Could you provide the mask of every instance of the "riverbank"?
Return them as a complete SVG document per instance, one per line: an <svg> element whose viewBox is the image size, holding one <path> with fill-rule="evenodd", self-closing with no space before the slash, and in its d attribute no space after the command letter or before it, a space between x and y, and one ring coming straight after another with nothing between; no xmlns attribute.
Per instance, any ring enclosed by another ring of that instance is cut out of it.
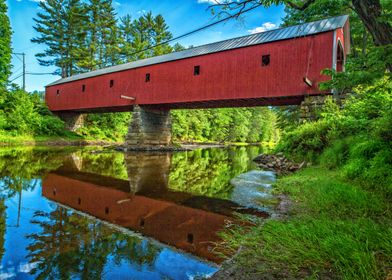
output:
<svg viewBox="0 0 392 280"><path fill-rule="evenodd" d="M227 262L219 272L214 275L211 279L307 279L384 279L391 274L392 250L392 219L391 206L384 192L369 189L365 186L344 180L337 171L333 171L320 167L311 167L294 174L281 178L277 181L275 193L280 194L286 194L291 197L292 205L289 219L269 220L265 222L261 221L248 228L234 227L222 233L224 241L221 247L228 253L238 252L233 259Z"/></svg>
<svg viewBox="0 0 392 280"><path fill-rule="evenodd" d="M102 146L119 145L122 143L112 141L98 140L86 139L75 134L70 133L70 134L63 137L57 137L40 136L36 137L28 136L24 135L20 136L0 135L0 147L11 146Z"/></svg>
<svg viewBox="0 0 392 280"><path fill-rule="evenodd" d="M0 135L0 147L5 146L108 146L121 148L125 143L122 141L116 141L98 140L90 138L86 138L71 132L67 132L66 136L36 136L22 135L18 136L6 135ZM262 146L267 148L271 148L275 145L269 142L257 143L231 142L220 143L218 142L196 142L186 142L173 144L173 147L157 149L159 151L176 151L191 150L201 148L205 149L208 148L222 148L232 146Z"/></svg>

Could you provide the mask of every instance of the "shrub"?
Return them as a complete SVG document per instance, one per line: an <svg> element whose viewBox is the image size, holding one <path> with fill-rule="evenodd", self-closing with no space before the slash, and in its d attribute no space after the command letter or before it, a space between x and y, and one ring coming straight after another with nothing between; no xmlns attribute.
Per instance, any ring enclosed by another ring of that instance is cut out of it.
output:
<svg viewBox="0 0 392 280"><path fill-rule="evenodd" d="M303 158L313 161L318 161L329 169L341 167L343 173L347 178L360 181L366 185L382 188L390 193L392 178L391 172L392 150L392 82L386 77L369 86L355 88L352 94L344 104L344 108L339 108L331 99L327 99L325 108L318 121L305 123L284 134L278 149L297 158Z"/></svg>
<svg viewBox="0 0 392 280"><path fill-rule="evenodd" d="M349 151L350 147L353 143L354 142L352 138L345 138L343 139L334 141L331 145L324 150L320 157L320 163L324 166L330 169L333 169L341 166L346 163L347 160L349 156Z"/></svg>
<svg viewBox="0 0 392 280"><path fill-rule="evenodd" d="M330 124L325 120L321 120L314 122L308 122L301 125L296 129L285 134L277 149L286 152L290 154L296 158L305 158L308 160L314 160L325 148L329 144L328 133L331 129Z"/></svg>
<svg viewBox="0 0 392 280"><path fill-rule="evenodd" d="M9 91L3 90L1 91L0 108L0 129L11 135L18 135L22 134L33 135L64 135L64 123L58 118L52 115L52 114L48 109L45 104L37 94L31 94L19 89L13 89Z"/></svg>

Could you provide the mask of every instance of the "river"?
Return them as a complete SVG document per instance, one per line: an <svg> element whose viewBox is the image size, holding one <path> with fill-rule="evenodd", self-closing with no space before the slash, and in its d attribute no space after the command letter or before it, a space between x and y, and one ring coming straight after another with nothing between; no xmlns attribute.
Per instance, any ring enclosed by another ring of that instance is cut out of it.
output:
<svg viewBox="0 0 392 280"><path fill-rule="evenodd" d="M200 149L192 151L171 153L123 153L105 150L101 148L0 148L0 155L0 279L194 279L211 275L218 270L222 259L214 250L215 244L221 240L217 233L235 221L234 212L255 215L265 219L269 216L271 206L267 202L271 198L270 187L275 177L271 172L258 171L251 159L263 151L261 147L251 146L247 147Z"/></svg>

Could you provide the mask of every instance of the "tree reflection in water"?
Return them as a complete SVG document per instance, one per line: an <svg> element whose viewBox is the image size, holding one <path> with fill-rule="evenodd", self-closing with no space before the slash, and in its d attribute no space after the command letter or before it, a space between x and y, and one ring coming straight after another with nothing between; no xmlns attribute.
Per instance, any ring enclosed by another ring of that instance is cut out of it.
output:
<svg viewBox="0 0 392 280"><path fill-rule="evenodd" d="M262 148L258 146L248 147L222 149L213 149L197 150L185 153L180 153L174 154L172 158L169 179L169 188L173 190L187 192L196 195L200 195L224 199L229 199L233 188L228 181L238 175L247 171L252 159L261 152Z"/></svg>
<svg viewBox="0 0 392 280"><path fill-rule="evenodd" d="M139 268L146 265L151 267L154 263L161 250L161 248L136 236L131 236L120 232L111 228L100 222L81 216L74 212L58 205L56 209L49 213L38 211L35 212L34 218L31 222L40 226L41 231L27 236L31 241L28 247L29 253L28 257L30 262L36 264L35 268L30 272L38 279L70 279L74 278L89 279L102 279L105 273L105 267L108 263L108 259L113 259L114 263L119 265L122 261L126 260L131 264Z"/></svg>
<svg viewBox="0 0 392 280"><path fill-rule="evenodd" d="M10 199L18 195L19 199L17 225L19 227L20 211L22 195L22 191L31 191L35 189L39 182L37 179L49 171L57 169L62 163L62 159L61 154L65 154L66 150L57 150L57 151L45 149L21 148L2 148L0 151L0 263L5 252L4 248L6 221L6 213L5 200Z"/></svg>

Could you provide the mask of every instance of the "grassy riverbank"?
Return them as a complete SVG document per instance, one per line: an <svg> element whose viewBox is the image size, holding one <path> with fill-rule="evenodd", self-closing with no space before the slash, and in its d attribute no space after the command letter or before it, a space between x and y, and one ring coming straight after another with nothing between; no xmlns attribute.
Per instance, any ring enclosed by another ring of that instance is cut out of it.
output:
<svg viewBox="0 0 392 280"><path fill-rule="evenodd" d="M392 245L392 219L391 206L384 192L371 191L366 187L345 180L337 171L331 171L321 167L312 167L292 175L279 179L276 185L276 192L288 194L292 200L291 216L286 220L270 220L264 223L260 223L248 228L234 228L224 233L225 249L230 248L233 253L237 248L242 248L230 264L232 273L231 279L346 279L384 279L391 269ZM229 277L223 273L222 277Z"/></svg>
<svg viewBox="0 0 392 280"><path fill-rule="evenodd" d="M9 146L13 147L22 146L95 146L118 145L122 144L113 140L103 139L95 139L91 137L84 137L74 133L70 132L66 132L61 136L45 136L19 135L12 135L0 132L0 147Z"/></svg>

